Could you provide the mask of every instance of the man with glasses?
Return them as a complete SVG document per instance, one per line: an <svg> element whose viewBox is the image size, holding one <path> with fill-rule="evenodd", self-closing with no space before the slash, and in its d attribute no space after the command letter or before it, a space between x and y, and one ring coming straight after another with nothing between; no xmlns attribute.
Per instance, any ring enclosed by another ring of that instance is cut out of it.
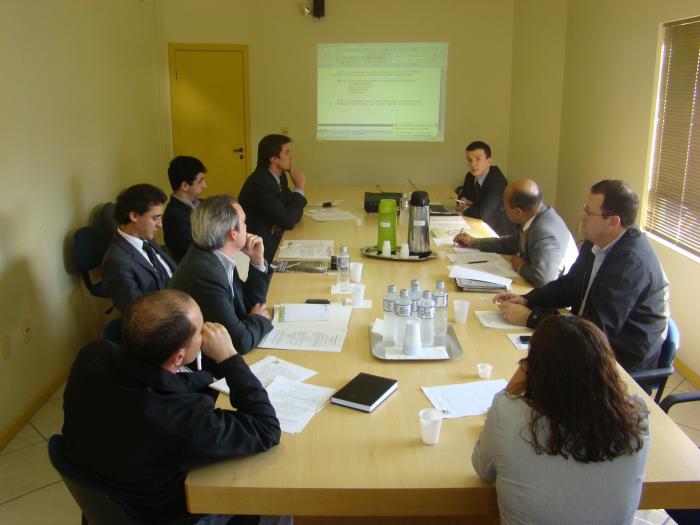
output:
<svg viewBox="0 0 700 525"><path fill-rule="evenodd" d="M634 223L639 208L637 195L623 182L618 180L603 180L593 185L579 218L581 235L584 241L577 259L569 273L523 296L507 293L496 296L501 311L509 322L534 328L544 316L555 313L557 308L570 307L573 314L579 315L593 322L606 334L620 364L629 371L653 368L656 364L666 330L668 311L668 283L655 252L646 237Z"/></svg>

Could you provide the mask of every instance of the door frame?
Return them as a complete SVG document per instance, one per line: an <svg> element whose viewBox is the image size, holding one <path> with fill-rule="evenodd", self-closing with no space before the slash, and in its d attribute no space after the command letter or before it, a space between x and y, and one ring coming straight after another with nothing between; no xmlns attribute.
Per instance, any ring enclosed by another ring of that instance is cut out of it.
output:
<svg viewBox="0 0 700 525"><path fill-rule="evenodd" d="M251 173L251 158L254 154L251 150L250 121L250 104L248 46L244 44L208 44L186 43L168 43L169 86L170 90L169 95L170 100L171 118L170 122L171 128L171 136L173 148L172 155L174 155L174 144L175 142L173 120L174 114L174 102L173 97L175 77L177 73L175 63L175 52L180 51L236 51L242 53L243 65L243 87L244 101L243 105L244 117L244 123L243 127L245 139L244 138L245 153L245 173ZM257 163L257 154L255 154L256 161Z"/></svg>

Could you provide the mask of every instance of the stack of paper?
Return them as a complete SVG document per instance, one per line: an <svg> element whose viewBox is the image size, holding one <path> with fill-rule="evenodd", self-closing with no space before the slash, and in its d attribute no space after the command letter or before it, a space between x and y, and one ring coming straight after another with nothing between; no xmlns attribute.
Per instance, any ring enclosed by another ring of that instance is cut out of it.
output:
<svg viewBox="0 0 700 525"><path fill-rule="evenodd" d="M450 272L449 276L455 279L458 287L463 291L494 292L501 292L508 291L513 280L490 273L476 270L457 265L449 266Z"/></svg>
<svg viewBox="0 0 700 525"><path fill-rule="evenodd" d="M267 390L271 403L275 409L282 431L289 433L300 433L311 418L327 404L334 390L330 388L307 384L302 382L317 373L274 356L267 356L261 360L251 365L250 369L258 378ZM229 395L229 389L224 378L208 385L214 389Z"/></svg>
<svg viewBox="0 0 700 525"><path fill-rule="evenodd" d="M347 332L347 328L352 312L352 307L338 304L320 305L328 307L329 319L325 321L296 321L290 322L279 318L279 307L276 311L273 320L273 330L266 335L258 346L262 348L334 352L340 352Z"/></svg>
<svg viewBox="0 0 700 525"><path fill-rule="evenodd" d="M278 258L283 259L308 260L330 260L334 249L334 240L286 240L280 245L278 253Z"/></svg>
<svg viewBox="0 0 700 525"><path fill-rule="evenodd" d="M487 381L477 381L468 383L429 387L422 387L423 391L435 408L441 411L445 418L454 418L466 416L480 415L486 412L490 406L496 393L504 389L508 383L503 379Z"/></svg>
<svg viewBox="0 0 700 525"><path fill-rule="evenodd" d="M501 255L496 253L482 252L471 252L455 254L447 254L449 260L457 265L511 279L517 278L518 274L513 269L510 263Z"/></svg>

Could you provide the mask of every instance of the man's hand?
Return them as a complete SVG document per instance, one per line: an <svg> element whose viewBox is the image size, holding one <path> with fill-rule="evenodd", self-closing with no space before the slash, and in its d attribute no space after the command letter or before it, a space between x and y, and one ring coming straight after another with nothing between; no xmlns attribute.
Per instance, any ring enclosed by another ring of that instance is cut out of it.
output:
<svg viewBox="0 0 700 525"><path fill-rule="evenodd" d="M499 305L500 311L508 322L515 325L523 326L527 326L527 321L531 312L531 310L524 305L513 302L504 302Z"/></svg>
<svg viewBox="0 0 700 525"><path fill-rule="evenodd" d="M266 303L257 303L249 310L248 315L259 315L264 317L269 320L271 320L271 317L267 307Z"/></svg>
<svg viewBox="0 0 700 525"><path fill-rule="evenodd" d="M474 240L474 238L468 234L464 233L459 233L454 237L453 242L460 246L465 247L471 247Z"/></svg>
<svg viewBox="0 0 700 525"><path fill-rule="evenodd" d="M202 353L213 360L218 364L231 357L237 354L232 342L231 338L227 330L223 325L217 323L205 322L202 331L202 338L201 349Z"/></svg>
<svg viewBox="0 0 700 525"><path fill-rule="evenodd" d="M473 205L473 202L468 199L467 200L464 196L456 201L456 210L461 213L469 207Z"/></svg>
<svg viewBox="0 0 700 525"><path fill-rule="evenodd" d="M242 252L250 257L252 266L261 267L264 263L264 244L262 238L256 235L248 233L247 236L245 245L241 249Z"/></svg>
<svg viewBox="0 0 700 525"><path fill-rule="evenodd" d="M304 190L305 182L306 179L304 173L299 170L293 168L288 172L293 182L296 189Z"/></svg>
<svg viewBox="0 0 700 525"><path fill-rule="evenodd" d="M508 302L516 304L524 305L528 304L525 298L519 295L508 292L504 292L506 293L501 293L496 295L493 299L493 303L503 303Z"/></svg>
<svg viewBox="0 0 700 525"><path fill-rule="evenodd" d="M515 271L519 273L521 268L526 264L526 260L522 257L518 255L513 255L511 258L511 263L512 267Z"/></svg>

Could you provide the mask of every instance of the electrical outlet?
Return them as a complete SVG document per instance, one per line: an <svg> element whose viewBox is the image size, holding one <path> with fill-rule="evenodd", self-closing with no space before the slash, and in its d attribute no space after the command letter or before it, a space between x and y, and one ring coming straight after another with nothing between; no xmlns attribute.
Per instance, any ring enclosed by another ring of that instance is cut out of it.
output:
<svg viewBox="0 0 700 525"><path fill-rule="evenodd" d="M10 335L9 333L5 333L0 336L0 361L8 360L12 353L12 347Z"/></svg>
<svg viewBox="0 0 700 525"><path fill-rule="evenodd" d="M31 342L33 333L31 319L26 317L22 322L21 327L21 334L22 340L24 344L28 344Z"/></svg>

